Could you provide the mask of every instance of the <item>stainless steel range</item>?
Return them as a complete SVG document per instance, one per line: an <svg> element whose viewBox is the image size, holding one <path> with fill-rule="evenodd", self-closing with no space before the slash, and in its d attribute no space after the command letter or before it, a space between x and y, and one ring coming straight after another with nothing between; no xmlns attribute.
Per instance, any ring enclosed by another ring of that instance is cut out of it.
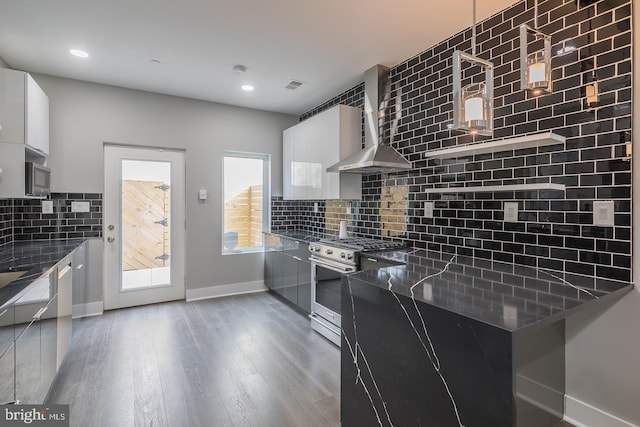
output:
<svg viewBox="0 0 640 427"><path fill-rule="evenodd" d="M339 347L341 339L341 309L342 275L352 273L360 270L362 254L374 251L402 248L405 244L369 238L354 237L345 239L325 239L309 245L311 266L312 302L310 319L312 328L326 337Z"/></svg>

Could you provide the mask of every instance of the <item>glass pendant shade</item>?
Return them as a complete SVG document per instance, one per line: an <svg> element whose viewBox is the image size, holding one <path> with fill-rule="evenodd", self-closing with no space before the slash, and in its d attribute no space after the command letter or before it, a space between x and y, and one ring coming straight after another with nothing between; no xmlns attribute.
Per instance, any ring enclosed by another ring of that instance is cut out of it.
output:
<svg viewBox="0 0 640 427"><path fill-rule="evenodd" d="M463 102L461 104L463 111L461 115L463 119L463 124L470 129L484 130L487 126L486 101L486 86L483 82L476 84L471 84L462 88L462 98Z"/></svg>
<svg viewBox="0 0 640 427"><path fill-rule="evenodd" d="M520 51L521 73L521 89L530 91L535 95L551 92L551 37L545 34L533 29L526 25L520 26ZM534 40L542 40L543 44L543 49L529 52L529 41L531 35Z"/></svg>
<svg viewBox="0 0 640 427"><path fill-rule="evenodd" d="M541 89L543 90L549 87L550 75L550 66L548 65L543 51L537 51L528 55L527 60L527 88L532 90Z"/></svg>
<svg viewBox="0 0 640 427"><path fill-rule="evenodd" d="M493 100L492 96L493 90L493 63L473 56L460 51L455 51L453 57L453 124L450 128L456 130L460 130L475 134L493 136ZM484 82L472 83L462 86L462 61L478 67L483 70Z"/></svg>

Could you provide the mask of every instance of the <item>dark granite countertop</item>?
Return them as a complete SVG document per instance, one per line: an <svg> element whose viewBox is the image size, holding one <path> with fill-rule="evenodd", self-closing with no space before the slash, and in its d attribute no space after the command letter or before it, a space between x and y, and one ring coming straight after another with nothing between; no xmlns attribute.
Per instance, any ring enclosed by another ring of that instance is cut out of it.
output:
<svg viewBox="0 0 640 427"><path fill-rule="evenodd" d="M69 239L67 240L35 241L15 242L0 247L0 272L27 271L22 276L0 289L0 308L18 294L34 281L39 278L85 241L85 239Z"/></svg>
<svg viewBox="0 0 640 427"><path fill-rule="evenodd" d="M369 253L366 255L404 264L375 270L361 271L351 275L348 279L362 281L446 310L513 332L518 332L552 323L588 306L608 300L620 298L633 288L633 284L595 279L579 280L574 276L532 267L415 249L403 249L390 251Z"/></svg>

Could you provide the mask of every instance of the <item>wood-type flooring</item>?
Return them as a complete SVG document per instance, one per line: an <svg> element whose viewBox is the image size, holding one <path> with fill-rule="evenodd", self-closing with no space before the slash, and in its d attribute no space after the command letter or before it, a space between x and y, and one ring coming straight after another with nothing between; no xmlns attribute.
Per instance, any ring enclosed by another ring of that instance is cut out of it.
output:
<svg viewBox="0 0 640 427"><path fill-rule="evenodd" d="M340 350L311 329L307 319L268 293L253 294L190 302L174 302L106 312L101 316L76 320L73 343L49 395L48 402L70 404L70 426L115 427L137 426L170 427L205 426L315 427L339 426Z"/></svg>

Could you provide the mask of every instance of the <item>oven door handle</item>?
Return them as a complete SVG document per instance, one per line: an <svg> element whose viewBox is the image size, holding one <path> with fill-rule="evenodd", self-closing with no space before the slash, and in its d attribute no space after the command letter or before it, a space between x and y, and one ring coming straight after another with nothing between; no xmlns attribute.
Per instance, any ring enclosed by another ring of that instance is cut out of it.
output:
<svg viewBox="0 0 640 427"><path fill-rule="evenodd" d="M339 272L345 274L351 273L356 271L356 268L353 266L349 266L341 265L334 263L327 262L314 257L310 257L309 259L311 263L328 269L334 271Z"/></svg>
<svg viewBox="0 0 640 427"><path fill-rule="evenodd" d="M326 328L338 334L340 334L340 332L336 332L336 326L332 324L329 324L320 319L323 319L315 313L311 313L308 317L312 320L316 322Z"/></svg>

